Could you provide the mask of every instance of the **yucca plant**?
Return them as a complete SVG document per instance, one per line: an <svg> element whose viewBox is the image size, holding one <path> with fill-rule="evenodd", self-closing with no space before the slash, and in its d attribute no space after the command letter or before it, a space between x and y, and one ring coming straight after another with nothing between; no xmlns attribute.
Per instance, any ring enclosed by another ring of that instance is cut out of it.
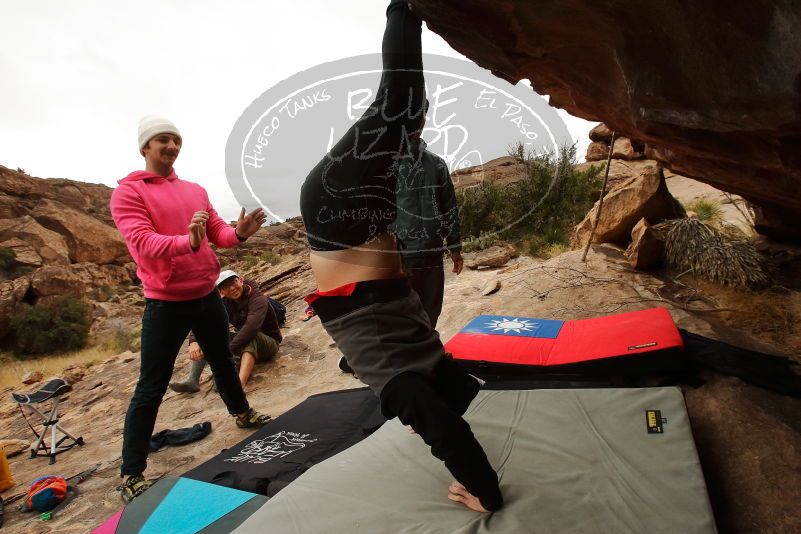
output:
<svg viewBox="0 0 801 534"><path fill-rule="evenodd" d="M665 252L667 264L682 271L690 271L711 281L726 286L756 289L770 286L773 280L773 271L767 260L753 245L750 241L731 237L714 226L699 219L692 218L671 219L653 227L666 243Z"/></svg>

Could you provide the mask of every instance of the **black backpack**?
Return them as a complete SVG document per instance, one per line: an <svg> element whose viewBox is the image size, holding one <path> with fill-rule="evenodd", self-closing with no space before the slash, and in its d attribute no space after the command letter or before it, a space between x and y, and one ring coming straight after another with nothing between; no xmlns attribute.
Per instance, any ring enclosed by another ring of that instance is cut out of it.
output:
<svg viewBox="0 0 801 534"><path fill-rule="evenodd" d="M286 319L286 307L275 299L268 297L268 301L272 308L276 316L279 326L284 326Z"/></svg>

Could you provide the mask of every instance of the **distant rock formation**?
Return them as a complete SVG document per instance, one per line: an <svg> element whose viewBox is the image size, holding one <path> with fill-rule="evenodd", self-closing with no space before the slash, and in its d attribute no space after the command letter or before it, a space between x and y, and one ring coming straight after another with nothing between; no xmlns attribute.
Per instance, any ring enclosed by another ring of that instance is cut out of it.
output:
<svg viewBox="0 0 801 534"><path fill-rule="evenodd" d="M454 171L451 175L454 186L457 190L485 183L493 183L500 186L507 185L522 180L526 175L525 165L509 155L488 161L483 164Z"/></svg>
<svg viewBox="0 0 801 534"><path fill-rule="evenodd" d="M126 293L142 291L135 285L135 269L122 237L114 226L108 207L112 189L104 185L83 183L64 179L41 179L0 166L0 248L13 250L13 256L0 276L0 340L10 333L11 319L27 305L37 305L65 295L93 302L117 300L105 314L104 318L131 313L131 305L124 302Z"/></svg>

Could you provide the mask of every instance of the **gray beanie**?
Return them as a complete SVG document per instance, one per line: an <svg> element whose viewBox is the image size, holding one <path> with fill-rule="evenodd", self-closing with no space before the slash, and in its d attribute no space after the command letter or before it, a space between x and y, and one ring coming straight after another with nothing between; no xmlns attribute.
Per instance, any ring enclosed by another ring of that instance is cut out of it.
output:
<svg viewBox="0 0 801 534"><path fill-rule="evenodd" d="M159 116L149 115L144 117L140 121L138 131L138 139L140 154L147 143L154 137L162 133L171 133L181 137L179 130L170 120Z"/></svg>

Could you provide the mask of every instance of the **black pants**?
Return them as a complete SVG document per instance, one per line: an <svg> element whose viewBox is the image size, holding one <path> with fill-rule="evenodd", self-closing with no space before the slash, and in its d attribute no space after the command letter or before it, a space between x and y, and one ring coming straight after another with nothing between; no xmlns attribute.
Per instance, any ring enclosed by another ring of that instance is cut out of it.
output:
<svg viewBox="0 0 801 534"><path fill-rule="evenodd" d="M406 148L407 134L418 129L422 120L425 88L422 70L421 41L421 20L409 11L405 0L392 0L387 10L387 21L382 44L383 72L374 102L308 175L302 187L300 207L310 246L314 250L340 250L360 245L385 232L396 216L396 190L398 159Z"/></svg>
<svg viewBox="0 0 801 534"><path fill-rule="evenodd" d="M181 346L190 330L194 332L197 341L211 367L219 393L231 414L239 414L248 411L249 407L235 368L229 346L228 316L219 293L215 290L204 298L188 301L176 302L147 299L142 322L140 375L126 415L123 437L122 463L121 472L124 476L144 473L151 437L159 408L171 378L175 361Z"/></svg>
<svg viewBox="0 0 801 534"><path fill-rule="evenodd" d="M431 327L435 329L442 307L444 295L444 269L443 256L439 254L420 258L411 258L403 257L403 270L407 274L411 287L418 295L429 320Z"/></svg>
<svg viewBox="0 0 801 534"><path fill-rule="evenodd" d="M428 379L416 373L403 373L391 380L383 389L380 400L383 414L389 418L397 416L402 423L411 426L431 449L433 455L444 462L451 474L475 496L487 510L493 511L501 508L503 501L496 474L470 428L461 416L479 390L478 382L455 363L443 358L434 370L434 378Z"/></svg>

